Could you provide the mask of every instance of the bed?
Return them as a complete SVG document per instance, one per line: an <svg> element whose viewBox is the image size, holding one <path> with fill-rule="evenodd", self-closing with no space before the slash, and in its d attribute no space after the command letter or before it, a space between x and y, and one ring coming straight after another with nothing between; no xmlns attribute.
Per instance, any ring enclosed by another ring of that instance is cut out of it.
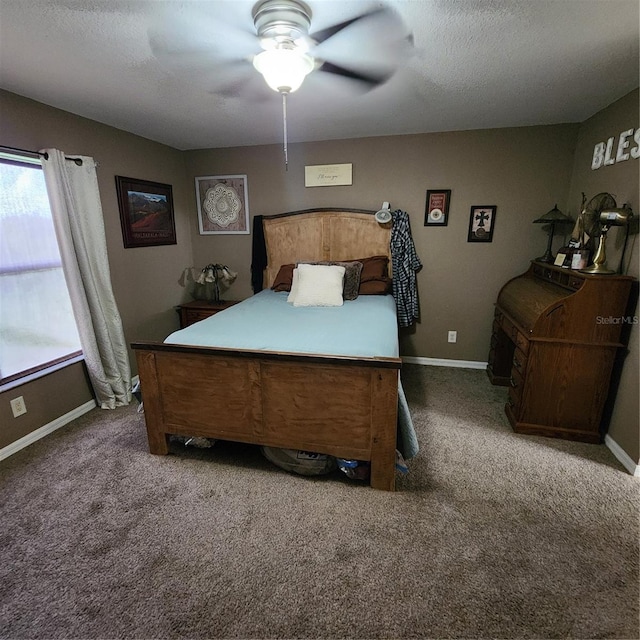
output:
<svg viewBox="0 0 640 640"><path fill-rule="evenodd" d="M317 209L263 217L266 266L264 273L264 290L237 305L175 333L161 343L141 342L131 344L136 353L150 453L168 454L170 435L196 436L323 453L340 458L370 461L370 485L377 489L394 490L399 411L405 423L410 420L399 378L400 362L393 298L389 295L364 295L337 308L293 308L287 301L287 294L270 290L282 265L306 261L345 261L367 256L389 255L390 228L376 223L373 212L345 209ZM375 335L380 342L372 347L365 334ZM330 340L337 334L343 337L338 346Z"/></svg>

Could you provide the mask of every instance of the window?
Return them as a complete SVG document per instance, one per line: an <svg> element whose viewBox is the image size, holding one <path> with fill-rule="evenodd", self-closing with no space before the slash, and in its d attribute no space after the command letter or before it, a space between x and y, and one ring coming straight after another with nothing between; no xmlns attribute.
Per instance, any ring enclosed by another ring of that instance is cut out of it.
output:
<svg viewBox="0 0 640 640"><path fill-rule="evenodd" d="M10 382L81 354L80 342L63 271L41 164L38 159L0 154L0 384Z"/></svg>

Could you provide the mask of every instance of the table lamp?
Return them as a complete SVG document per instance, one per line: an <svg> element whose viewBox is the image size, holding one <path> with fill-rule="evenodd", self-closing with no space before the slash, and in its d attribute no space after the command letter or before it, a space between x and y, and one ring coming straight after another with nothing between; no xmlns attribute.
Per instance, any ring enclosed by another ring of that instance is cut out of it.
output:
<svg viewBox="0 0 640 640"><path fill-rule="evenodd" d="M544 255L536 259L539 262L550 263L554 263L554 257L551 250L554 233L555 233L555 224L564 224L573 223L573 220L558 209L556 204L554 208L539 218L533 221L534 223L549 224L548 242L546 251Z"/></svg>

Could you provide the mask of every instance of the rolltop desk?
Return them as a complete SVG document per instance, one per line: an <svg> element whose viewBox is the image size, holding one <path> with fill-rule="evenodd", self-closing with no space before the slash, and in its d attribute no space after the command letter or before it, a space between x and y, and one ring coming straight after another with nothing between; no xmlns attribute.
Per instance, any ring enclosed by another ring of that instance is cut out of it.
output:
<svg viewBox="0 0 640 640"><path fill-rule="evenodd" d="M515 432L597 443L602 441L601 423L617 352L625 346L621 341L622 326L631 319L625 316L634 277L614 275L591 275L533 261L526 273L510 280L500 289L496 304L487 371L492 384L510 386L505 412Z"/></svg>

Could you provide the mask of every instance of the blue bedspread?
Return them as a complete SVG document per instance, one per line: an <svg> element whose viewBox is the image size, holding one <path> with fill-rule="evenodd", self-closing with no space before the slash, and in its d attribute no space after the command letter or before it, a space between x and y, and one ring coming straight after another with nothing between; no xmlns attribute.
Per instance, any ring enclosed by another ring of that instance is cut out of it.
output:
<svg viewBox="0 0 640 640"><path fill-rule="evenodd" d="M363 357L398 357L396 310L393 296L360 296L354 301L345 301L341 307L295 307L287 302L288 293L264 290L234 306L170 335L165 341L169 343L203 346L211 346L296 353L314 353Z"/></svg>
<svg viewBox="0 0 640 640"><path fill-rule="evenodd" d="M212 316L169 335L164 342L174 344L295 353L306 353L353 356L361 358L399 357L396 308L393 296L363 295L352 301L345 301L342 307L295 307L287 303L288 293L263 290L242 302ZM399 380L399 405L398 409L399 427L398 448L406 460L418 453L418 444L405 396Z"/></svg>

